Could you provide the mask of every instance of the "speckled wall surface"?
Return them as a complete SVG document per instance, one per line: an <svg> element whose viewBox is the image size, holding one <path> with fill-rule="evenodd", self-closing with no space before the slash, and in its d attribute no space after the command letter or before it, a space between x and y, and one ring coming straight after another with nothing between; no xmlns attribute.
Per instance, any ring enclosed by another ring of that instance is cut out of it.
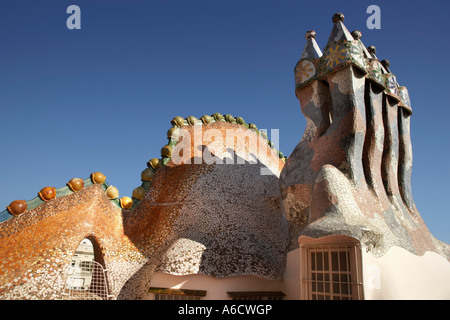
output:
<svg viewBox="0 0 450 320"><path fill-rule="evenodd" d="M167 185L168 176L160 180L162 184L154 183L156 190L151 189L152 200L149 204L155 203L155 207L164 205L164 210L180 209L179 218L172 227L179 237L168 252L158 270L163 272L181 275L195 273L207 274L218 278L246 274L260 275L270 279L278 279L283 277L288 236L287 223L279 205L278 175L283 161L269 148L271 152L259 155L257 163L252 163L250 155L260 154L257 143L232 147L235 155L229 156L225 145L217 145L214 150L207 149L224 164L198 164L179 166L167 165L168 174L175 176L181 184L175 186ZM230 125L224 122L218 122L202 129L214 130L225 139L226 130L236 129L235 136L242 141L249 132L243 130L237 125ZM271 168L275 175L261 175L261 168ZM251 131L254 136L264 140ZM233 164L226 164L227 159Z"/></svg>
<svg viewBox="0 0 450 320"><path fill-rule="evenodd" d="M77 179L64 188L44 187L36 199L13 201L6 211L0 212L0 299L62 299L69 265L76 248L85 237L93 241L96 260L108 269L108 287L113 299L139 299L146 296L152 274L156 271L176 275L201 274L218 278L242 275L254 275L269 279L282 279L285 274L287 254L298 247L298 237L302 235L317 238L329 235L349 235L359 240L364 248L377 258L396 245L420 256L430 250L449 258L448 245L438 241L430 234L414 204L411 188L412 152L410 137L409 118L412 112L406 88L399 86L386 61L381 63L375 55L375 48L363 46L360 32L349 33L343 24L343 14L333 16L334 25L323 55L318 48L313 30L307 33L307 44L295 70L296 94L307 122L304 136L286 162L282 153L274 149L266 134L241 118L216 113L210 116L181 118L175 117L167 134L169 142L161 150L161 159L152 158L141 176L142 184L133 191L132 198L124 197L119 199L117 189L107 184L102 174L94 173L90 179Z"/></svg>
<svg viewBox="0 0 450 320"><path fill-rule="evenodd" d="M110 284L110 289L113 294L118 292L121 283L129 277L128 273L133 264L139 264L145 261L143 255L123 233L123 223L121 210L111 204L100 185L92 185L71 195L55 199L23 214L0 224L1 229L0 238L0 299L60 299L67 276L66 272L75 251L79 244L84 238L89 237L98 245L97 253L101 253L101 260L111 271L111 277L116 285ZM125 265L129 270L123 269Z"/></svg>
<svg viewBox="0 0 450 320"><path fill-rule="evenodd" d="M135 193L135 206L128 210L120 207L115 190L100 181L63 196L44 201L36 207L0 223L0 299L62 299L69 264L78 245L86 237L93 241L97 260L107 268L110 294L117 299L138 299L145 296L151 276L156 269L173 274L187 274L198 273L220 278L237 275L251 274L271 279L279 279L283 277L288 239L287 223L279 204L278 176L284 164L278 151L268 147L268 140L258 132L235 122L219 121L207 124L181 125L189 135L200 132L203 139L190 141L190 150L180 137L180 144L173 144L173 153L189 152L192 159L199 155L198 151L207 149L216 161L212 163L201 158L186 164L166 160L164 166L159 165L148 180L148 172L142 176L143 184L147 189L143 196ZM231 131L237 140L235 144L226 144L226 137ZM271 169L274 175L261 175L261 168ZM231 153L232 165L230 159L220 164L219 159L224 159ZM258 143L241 143L246 138ZM223 137L221 143L213 143L219 136Z"/></svg>

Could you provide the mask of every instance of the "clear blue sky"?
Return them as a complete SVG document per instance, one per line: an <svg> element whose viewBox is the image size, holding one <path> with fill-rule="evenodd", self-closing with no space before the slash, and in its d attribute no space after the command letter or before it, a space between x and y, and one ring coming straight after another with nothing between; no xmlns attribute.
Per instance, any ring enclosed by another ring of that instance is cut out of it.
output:
<svg viewBox="0 0 450 320"><path fill-rule="evenodd" d="M0 211L15 199L31 200L43 186L63 187L72 177L87 178L91 172L100 171L106 175L108 183L118 187L121 196L130 196L133 189L141 184L140 174L149 158L160 157L160 149L167 142L166 133L174 116L200 116L217 112L239 116L261 128L280 130L280 150L288 156L299 141L304 131L305 121L294 93L293 69L305 44L304 32L311 29L316 30L319 47L324 48L332 27L331 18L334 12L343 12L348 30L358 29L363 33L362 41L366 46L375 45L379 59L388 59L399 83L409 88L414 112L411 123L414 158L413 167L413 191L417 207L432 233L439 239L450 244L449 182L450 178L448 121L450 117L449 94L450 51L448 17L450 10L450 2L440 0L418 1L281 1L213 1L97 1L89 0L29 1L0 1ZM381 30L370 30L366 28L367 8L371 3L381 7ZM68 30L66 8L73 3L81 8L81 30Z"/></svg>

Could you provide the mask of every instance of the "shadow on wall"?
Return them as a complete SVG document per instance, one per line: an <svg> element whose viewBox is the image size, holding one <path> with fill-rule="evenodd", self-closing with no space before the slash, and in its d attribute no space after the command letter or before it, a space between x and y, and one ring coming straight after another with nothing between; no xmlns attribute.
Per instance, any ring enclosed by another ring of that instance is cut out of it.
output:
<svg viewBox="0 0 450 320"><path fill-rule="evenodd" d="M218 278L248 274L258 275L270 279L281 279L284 273L288 241L288 231L287 222L281 210L278 183L278 174L261 174L271 169L250 153L250 162L248 155L238 155L231 149L227 149L228 158L219 156L204 145L197 146L204 154L209 154L213 162L206 163L205 159L191 158L189 164L174 165L170 163L158 171L146 197L139 207L124 216L124 231L148 259L148 263L140 268L123 287L119 298L124 298L130 287L138 284L141 288L139 295L144 296L150 285L151 276L155 271L180 275L200 273ZM156 244L159 248L150 255L149 247ZM130 223L139 216L138 222Z"/></svg>

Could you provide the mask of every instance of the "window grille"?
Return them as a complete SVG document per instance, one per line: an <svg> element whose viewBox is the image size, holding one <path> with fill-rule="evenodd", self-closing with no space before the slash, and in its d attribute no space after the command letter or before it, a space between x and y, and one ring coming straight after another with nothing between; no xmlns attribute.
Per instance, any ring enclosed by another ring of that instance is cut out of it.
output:
<svg viewBox="0 0 450 320"><path fill-rule="evenodd" d="M179 295L164 294L154 294L154 300L199 300L202 298L199 296Z"/></svg>
<svg viewBox="0 0 450 320"><path fill-rule="evenodd" d="M283 300L285 295L283 292L267 291L250 291L248 292L227 292L227 293L232 299L233 300Z"/></svg>
<svg viewBox="0 0 450 320"><path fill-rule="evenodd" d="M303 298L311 300L349 300L362 299L361 261L360 263L359 245L349 244L329 244L311 245L302 246L303 274Z"/></svg>
<svg viewBox="0 0 450 320"><path fill-rule="evenodd" d="M79 266L71 267L69 273L66 283L66 292L64 295L66 299L73 300L106 300L112 297L108 292L108 286L106 274L106 271L101 264L95 261L82 261Z"/></svg>
<svg viewBox="0 0 450 320"><path fill-rule="evenodd" d="M151 287L148 292L154 295L154 300L199 300L206 295L207 291L202 290L180 289L161 288L157 287Z"/></svg>

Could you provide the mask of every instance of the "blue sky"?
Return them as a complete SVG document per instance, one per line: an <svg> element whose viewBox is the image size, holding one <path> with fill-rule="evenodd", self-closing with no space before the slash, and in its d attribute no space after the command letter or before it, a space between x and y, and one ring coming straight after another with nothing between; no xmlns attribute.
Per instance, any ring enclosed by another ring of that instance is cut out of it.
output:
<svg viewBox="0 0 450 320"><path fill-rule="evenodd" d="M91 172L102 171L107 177L107 181L118 188L121 196L130 196L133 189L140 185L140 174L149 158L160 157L160 148L167 143L166 133L174 116L200 116L217 112L243 117L247 123L253 122L260 128L280 130L280 150L288 156L303 136L305 121L294 93L293 69L305 44L304 32L311 29L316 30L319 47L324 48L332 28L331 18L334 12L344 12L347 29L361 31L363 44L376 46L378 58L391 61L391 69L400 84L408 87L414 111L411 121L413 148L413 193L417 207L432 233L440 240L450 243L450 215L448 201L450 170L448 165L449 151L448 121L450 117L448 79L450 67L447 17L450 10L450 2L441 0L419 1L281 1L231 1L92 1L73 0L69 1L16 1L0 1L0 209L16 199L30 200L45 186L63 187L72 177L87 178ZM81 30L70 30L66 28L67 8L71 3L81 7ZM373 3L381 8L381 30L370 30L366 27L367 7Z"/></svg>

